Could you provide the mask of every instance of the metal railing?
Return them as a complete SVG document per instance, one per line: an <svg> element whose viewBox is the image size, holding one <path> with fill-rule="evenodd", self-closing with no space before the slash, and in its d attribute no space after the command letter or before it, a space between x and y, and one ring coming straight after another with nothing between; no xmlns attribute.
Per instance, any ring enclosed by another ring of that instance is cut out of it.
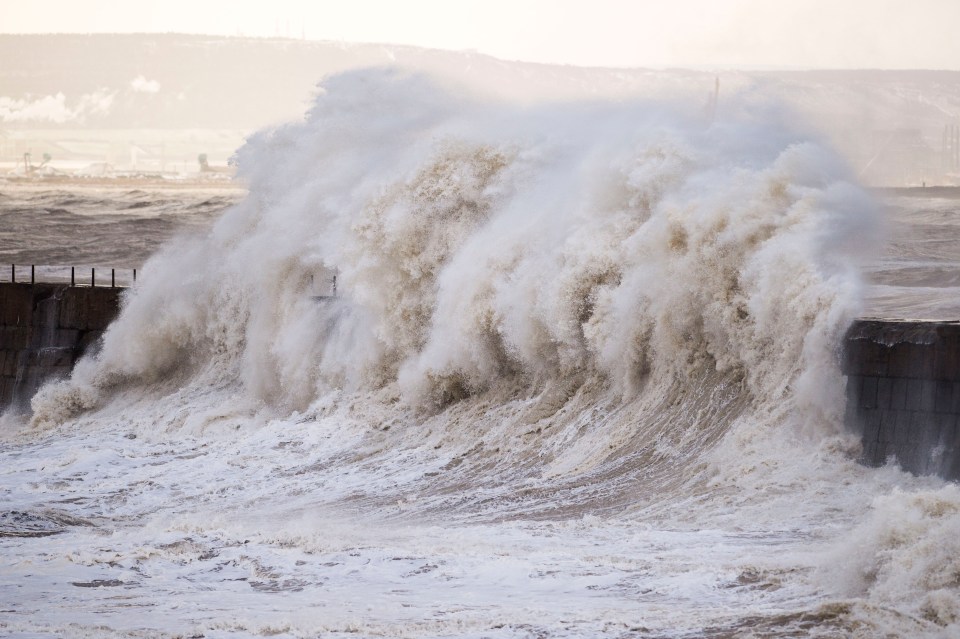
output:
<svg viewBox="0 0 960 639"><path fill-rule="evenodd" d="M9 264L9 269L0 268L0 282L25 283L68 284L73 287L126 288L137 284L138 268L108 268L92 266L26 265ZM326 276L315 279L311 275L310 286L310 296L317 300L338 299L338 274L327 271ZM109 285L104 273L109 270Z"/></svg>
<svg viewBox="0 0 960 639"><path fill-rule="evenodd" d="M9 274L9 279L0 276L0 282L6 281L14 283L54 283L63 284L68 283L72 286L107 287L111 288L126 287L136 284L137 278L137 269L100 268L101 273L109 269L109 287L105 282L102 275L99 284L97 278L97 267L91 266L78 267L71 266L29 265L29 279L26 273L27 266L23 265L10 264L9 270L5 275ZM86 274L89 269L89 278Z"/></svg>

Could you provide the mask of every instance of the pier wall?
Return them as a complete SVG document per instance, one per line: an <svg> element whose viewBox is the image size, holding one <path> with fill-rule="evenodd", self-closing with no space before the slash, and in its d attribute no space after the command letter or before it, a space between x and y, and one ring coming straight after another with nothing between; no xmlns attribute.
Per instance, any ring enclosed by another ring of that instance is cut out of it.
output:
<svg viewBox="0 0 960 639"><path fill-rule="evenodd" d="M960 481L960 322L941 322L882 320L858 320L850 327L843 344L843 372L847 377L846 425L861 436L863 444L862 463L877 466L894 459L903 469L919 474L934 474ZM94 288L45 283L0 283L0 409L27 410L30 398L45 380L68 375L76 361L87 351L97 347L101 335L119 311L122 288Z"/></svg>
<svg viewBox="0 0 960 639"><path fill-rule="evenodd" d="M861 434L863 445L862 462L877 467L892 458L904 469L917 474L936 474L956 481L960 478L960 322L878 320L858 320L849 329L844 342L843 371L847 378L846 426Z"/></svg>
<svg viewBox="0 0 960 639"><path fill-rule="evenodd" d="M28 410L29 400L43 382L49 379L68 375L77 359L88 350L96 347L103 332L118 313L122 288L73 287L62 284L39 283L35 284L2 282L0 286L0 412L11 407L17 410Z"/></svg>

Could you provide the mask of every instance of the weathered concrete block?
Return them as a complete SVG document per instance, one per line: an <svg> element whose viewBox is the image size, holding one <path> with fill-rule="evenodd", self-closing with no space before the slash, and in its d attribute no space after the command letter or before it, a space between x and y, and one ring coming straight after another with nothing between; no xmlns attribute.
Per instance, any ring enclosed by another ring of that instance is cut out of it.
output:
<svg viewBox="0 0 960 639"><path fill-rule="evenodd" d="M898 450L896 454L898 462L903 469L916 475L925 471L927 456L927 451L921 450L920 445L911 443Z"/></svg>
<svg viewBox="0 0 960 639"><path fill-rule="evenodd" d="M897 413L894 437L892 441L897 444L906 444L911 441L913 434L913 411L898 411Z"/></svg>
<svg viewBox="0 0 960 639"><path fill-rule="evenodd" d="M933 412L935 408L936 384L935 380L929 379L923 379L922 381L919 400L919 410L927 412Z"/></svg>
<svg viewBox="0 0 960 639"><path fill-rule="evenodd" d="M56 329L52 337L51 343L44 345L46 346L61 347L69 347L74 348L78 344L80 337L80 331L75 329Z"/></svg>
<svg viewBox="0 0 960 639"><path fill-rule="evenodd" d="M930 412L918 411L911 414L910 431L907 441L918 445L930 440L931 434L936 428L935 414Z"/></svg>
<svg viewBox="0 0 960 639"><path fill-rule="evenodd" d="M85 328L88 322L89 309L82 302L75 289L72 289L64 295L59 306L59 314L58 323L61 328L74 329L79 330Z"/></svg>
<svg viewBox="0 0 960 639"><path fill-rule="evenodd" d="M882 465L892 460L895 461L896 457L896 453L898 449L898 445L892 442L880 442L878 445L878 465Z"/></svg>
<svg viewBox="0 0 960 639"><path fill-rule="evenodd" d="M39 381L38 388L49 382L56 380L64 379L70 376L73 369L72 363L68 365L48 367L44 369L44 373Z"/></svg>
<svg viewBox="0 0 960 639"><path fill-rule="evenodd" d="M893 379L886 377L877 378L877 407L883 410L890 409L892 401Z"/></svg>
<svg viewBox="0 0 960 639"><path fill-rule="evenodd" d="M13 385L12 380L6 377L0 377L0 406L6 407L10 405L12 401L12 393Z"/></svg>
<svg viewBox="0 0 960 639"><path fill-rule="evenodd" d="M11 351L8 351L8 355L5 373L12 378L16 377L18 370L25 365L26 359L26 350Z"/></svg>
<svg viewBox="0 0 960 639"><path fill-rule="evenodd" d="M23 402L29 399L36 391L42 378L42 371L39 371L35 368L28 368L23 373L23 375L14 386L13 391L13 399L14 403Z"/></svg>
<svg viewBox="0 0 960 639"><path fill-rule="evenodd" d="M59 322L61 327L83 330L104 330L118 314L123 289L113 288L68 288L60 304L60 317Z"/></svg>
<svg viewBox="0 0 960 639"><path fill-rule="evenodd" d="M943 463L941 472L937 474L943 477L952 478L956 478L960 477L960 455L955 450L954 452L945 456Z"/></svg>
<svg viewBox="0 0 960 639"><path fill-rule="evenodd" d="M29 285L13 284L5 284L0 289L0 325L8 327L29 326L32 320L33 302L33 294Z"/></svg>
<svg viewBox="0 0 960 639"><path fill-rule="evenodd" d="M931 444L934 446L952 447L955 443L956 432L958 416L950 413L943 413L935 415L935 430L931 435Z"/></svg>
<svg viewBox="0 0 960 639"><path fill-rule="evenodd" d="M0 346L6 349L15 350L19 350L28 348L31 342L32 334L32 328L23 326L2 326L0 329Z"/></svg>
<svg viewBox="0 0 960 639"><path fill-rule="evenodd" d="M937 345L935 356L933 378L938 380L953 381L960 381L960 334L953 332L941 337Z"/></svg>
<svg viewBox="0 0 960 639"><path fill-rule="evenodd" d="M848 405L852 404L856 408L860 408L860 398L861 394L863 377L859 375L850 375L847 377L846 388L846 397Z"/></svg>
<svg viewBox="0 0 960 639"><path fill-rule="evenodd" d="M877 343L870 339L853 339L847 341L842 362L842 369L845 374L867 375L881 377L888 376L889 349L885 345Z"/></svg>
<svg viewBox="0 0 960 639"><path fill-rule="evenodd" d="M47 380L68 375L74 362L82 353L95 347L102 333L118 312L122 289L102 289L76 288L53 284L22 284L0 283L0 372L3 376L3 390L0 394L0 409L14 402L23 403Z"/></svg>
<svg viewBox="0 0 960 639"><path fill-rule="evenodd" d="M862 422L862 431L861 440L865 442L874 442L878 441L880 436L882 411L875 409L868 409L863 411Z"/></svg>
<svg viewBox="0 0 960 639"><path fill-rule="evenodd" d="M949 381L938 380L935 382L934 399L934 410L939 413L946 413L953 412L953 391L954 383Z"/></svg>
<svg viewBox="0 0 960 639"><path fill-rule="evenodd" d="M928 379L933 377L934 369L935 348L933 344L918 344L906 342L901 342L890 347L890 356L888 368L888 375L892 377L902 377Z"/></svg>
<svg viewBox="0 0 960 639"><path fill-rule="evenodd" d="M881 417L880 426L878 432L877 441L885 443L894 441L896 436L896 425L900 411L895 411L889 410L881 412Z"/></svg>
<svg viewBox="0 0 960 639"><path fill-rule="evenodd" d="M877 400L877 390L878 386L876 377L865 376L862 380L861 391L859 401L859 405L865 409L874 409L878 407Z"/></svg>
<svg viewBox="0 0 960 639"><path fill-rule="evenodd" d="M95 330L92 330L83 332L78 342L78 350L77 359L84 355L97 352L100 346L100 341L105 331Z"/></svg>
<svg viewBox="0 0 960 639"><path fill-rule="evenodd" d="M906 409L910 410L921 410L922 397L923 380L919 379L909 379L907 382Z"/></svg>
<svg viewBox="0 0 960 639"><path fill-rule="evenodd" d="M890 401L890 408L894 410L905 410L907 407L907 400L909 381L905 378L893 378L892 383L892 389Z"/></svg>
<svg viewBox="0 0 960 639"><path fill-rule="evenodd" d="M941 427L939 443L948 448L956 450L960 453L960 417L956 416L952 416L952 421L948 418L941 423Z"/></svg>
<svg viewBox="0 0 960 639"><path fill-rule="evenodd" d="M858 390L860 379L859 377L852 376L847 378L846 389L846 396L844 422L848 427L854 430L858 430L860 426L859 390Z"/></svg>
<svg viewBox="0 0 960 639"><path fill-rule="evenodd" d="M42 368L65 367L69 367L73 365L74 349L69 347L47 347L39 350L36 356L37 365Z"/></svg>
<svg viewBox="0 0 960 639"><path fill-rule="evenodd" d="M910 470L912 453L912 445L906 442L897 443L891 450L890 448L888 457L893 459L894 462L904 470Z"/></svg>
<svg viewBox="0 0 960 639"><path fill-rule="evenodd" d="M59 300L52 296L50 298L42 299L35 299L35 306L32 316L31 325L37 328L48 328L55 329L58 325L58 316Z"/></svg>
<svg viewBox="0 0 960 639"><path fill-rule="evenodd" d="M877 441L864 441L860 461L862 463L869 466L879 466L882 462L879 457L878 449L879 445Z"/></svg>

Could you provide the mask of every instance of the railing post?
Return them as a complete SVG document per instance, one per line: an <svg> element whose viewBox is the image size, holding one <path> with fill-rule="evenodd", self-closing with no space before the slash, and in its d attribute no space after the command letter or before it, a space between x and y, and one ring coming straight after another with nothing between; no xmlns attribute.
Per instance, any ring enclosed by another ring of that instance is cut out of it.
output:
<svg viewBox="0 0 960 639"><path fill-rule="evenodd" d="M29 283L34 286L37 282L37 265L31 263L30 268L30 276ZM17 267L16 263L10 263L10 281L17 284ZM70 286L73 287L77 286L76 267L71 265L70 270ZM117 268L110 268L110 288L117 288L116 272ZM96 267L91 267L90 280L90 285L93 289L97 286L96 279ZM137 268L132 268L132 282L134 285L137 281ZM334 291L336 291L336 282L334 278Z"/></svg>

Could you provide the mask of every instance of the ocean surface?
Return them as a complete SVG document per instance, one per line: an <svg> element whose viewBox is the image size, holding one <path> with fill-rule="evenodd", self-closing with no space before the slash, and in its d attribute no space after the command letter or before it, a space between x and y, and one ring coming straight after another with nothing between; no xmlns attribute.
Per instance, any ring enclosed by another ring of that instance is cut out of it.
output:
<svg viewBox="0 0 960 639"><path fill-rule="evenodd" d="M70 379L46 386L33 400L31 414L0 417L0 634L28 637L956 637L960 631L960 490L955 483L857 464L858 439L843 430L839 343L855 316L958 318L960 198L864 190L830 150L769 114L741 113L710 123L669 105L625 102L514 107L471 102L418 75L376 70L329 79L305 120L254 135L237 157L246 189L42 187L0 183L0 263L140 269L98 354L79 363Z"/></svg>
<svg viewBox="0 0 960 639"><path fill-rule="evenodd" d="M57 183L0 181L0 277L0 281L11 281L11 265L15 265L18 281L29 281L31 265L35 266L35 277L48 281L69 281L71 266L76 277L85 283L89 281L90 268L98 268L105 279L98 279L98 284L109 283L109 269L114 269L120 284L127 285L132 282L132 269L141 267L149 256L176 236L207 231L227 207L239 201L246 192L241 186L139 184L126 186L119 179L116 186L79 181Z"/></svg>

